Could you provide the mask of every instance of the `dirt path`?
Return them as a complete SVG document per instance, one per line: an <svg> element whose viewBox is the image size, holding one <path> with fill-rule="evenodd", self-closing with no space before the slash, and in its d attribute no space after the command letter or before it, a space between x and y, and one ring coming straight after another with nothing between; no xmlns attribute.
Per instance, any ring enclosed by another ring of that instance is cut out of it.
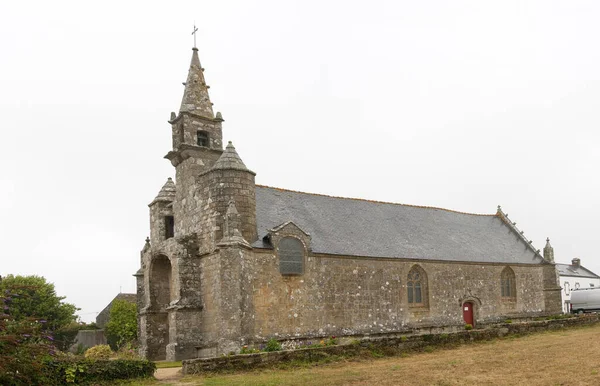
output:
<svg viewBox="0 0 600 386"><path fill-rule="evenodd" d="M157 380L162 381L177 381L182 378L181 367L176 367L172 368L165 368L157 369L154 374L154 376Z"/></svg>

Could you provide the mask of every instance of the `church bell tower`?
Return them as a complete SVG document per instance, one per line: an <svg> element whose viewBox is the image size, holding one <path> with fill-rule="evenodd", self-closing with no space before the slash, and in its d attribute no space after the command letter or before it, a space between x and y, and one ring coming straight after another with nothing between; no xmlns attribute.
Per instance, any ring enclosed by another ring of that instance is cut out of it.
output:
<svg viewBox="0 0 600 386"><path fill-rule="evenodd" d="M174 214L175 236L196 231L191 216L198 210L194 196L196 176L210 169L223 152L222 135L222 115L218 112L214 115L208 91L210 87L206 83L204 76L204 69L201 65L198 54L198 49L194 46L187 79L185 83L183 96L178 114L172 113L169 122L172 127L172 148L164 158L169 159L176 170L176 196L173 209Z"/></svg>

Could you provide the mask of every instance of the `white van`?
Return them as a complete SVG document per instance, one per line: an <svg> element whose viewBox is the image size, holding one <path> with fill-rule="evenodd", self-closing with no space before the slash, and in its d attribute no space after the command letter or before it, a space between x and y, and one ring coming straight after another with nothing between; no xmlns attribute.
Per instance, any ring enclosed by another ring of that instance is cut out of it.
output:
<svg viewBox="0 0 600 386"><path fill-rule="evenodd" d="M600 288L589 288L587 289L579 289L571 291L570 308L571 313L576 313L596 311L600 311Z"/></svg>

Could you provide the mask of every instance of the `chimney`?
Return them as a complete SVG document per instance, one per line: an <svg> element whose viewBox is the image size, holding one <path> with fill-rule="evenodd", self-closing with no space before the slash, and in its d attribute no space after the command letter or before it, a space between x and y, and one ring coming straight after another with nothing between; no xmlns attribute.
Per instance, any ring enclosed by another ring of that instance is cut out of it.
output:
<svg viewBox="0 0 600 386"><path fill-rule="evenodd" d="M572 261L572 265L578 268L580 265L580 259L578 258L573 258Z"/></svg>

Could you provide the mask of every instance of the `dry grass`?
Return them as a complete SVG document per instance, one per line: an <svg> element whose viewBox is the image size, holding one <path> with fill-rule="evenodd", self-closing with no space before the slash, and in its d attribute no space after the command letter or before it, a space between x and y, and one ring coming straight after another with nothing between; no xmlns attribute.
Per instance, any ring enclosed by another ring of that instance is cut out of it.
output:
<svg viewBox="0 0 600 386"><path fill-rule="evenodd" d="M600 385L600 325L591 327L543 333L519 338L511 338L463 346L447 350L437 350L431 353L413 354L409 356L345 362L290 370L274 370L207 377L186 377L173 385L203 385L207 386L226 385L393 385Z"/></svg>

